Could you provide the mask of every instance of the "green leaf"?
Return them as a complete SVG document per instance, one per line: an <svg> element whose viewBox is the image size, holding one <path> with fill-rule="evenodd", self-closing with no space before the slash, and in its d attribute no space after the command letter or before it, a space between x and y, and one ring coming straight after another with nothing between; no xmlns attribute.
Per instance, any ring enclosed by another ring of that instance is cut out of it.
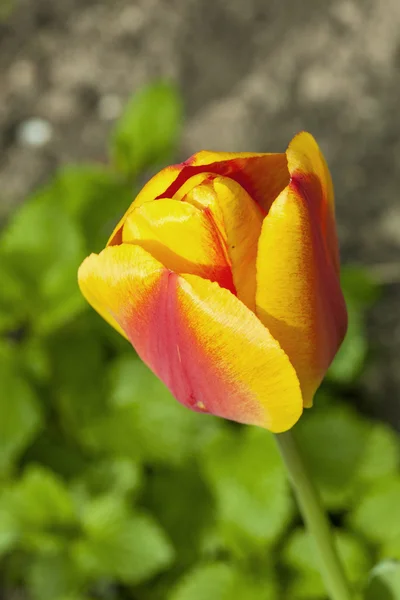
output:
<svg viewBox="0 0 400 600"><path fill-rule="evenodd" d="M142 474L138 464L128 459L120 458L106 458L92 465L82 473L82 476L74 483L74 491L75 497L82 497L87 500L91 496L97 496L105 494L111 489L122 499L126 496L132 499L132 495L137 493L141 486L142 480Z"/></svg>
<svg viewBox="0 0 400 600"><path fill-rule="evenodd" d="M368 308L374 304L379 297L380 289L378 285L365 269L349 266L342 269L341 279L342 287L347 305L349 322L346 337L327 374L327 379L340 384L349 384L355 381L361 373L367 356L368 348L368 342L365 321L365 314Z"/></svg>
<svg viewBox="0 0 400 600"><path fill-rule="evenodd" d="M48 188L53 196L64 207L67 212L82 229L87 246L90 252L98 252L104 247L111 232L122 215L128 208L134 197L133 189L119 174L102 165L70 165L60 170Z"/></svg>
<svg viewBox="0 0 400 600"><path fill-rule="evenodd" d="M191 462L180 469L164 468L155 470L148 479L146 494L143 499L146 505L155 516L170 538L180 557L180 568L193 561L200 552L200 547L204 542L205 535L215 526L214 517L215 506L210 492L202 478L197 465Z"/></svg>
<svg viewBox="0 0 400 600"><path fill-rule="evenodd" d="M9 19L16 7L14 0L0 0L0 24L1 24Z"/></svg>
<svg viewBox="0 0 400 600"><path fill-rule="evenodd" d="M85 305L78 288L76 280L77 269L85 254L85 245L79 228L50 190L44 189L26 202L16 213L4 232L0 242L1 254L13 270L19 281L24 283L23 294L18 301L21 309L37 331L48 331L57 327L79 312Z"/></svg>
<svg viewBox="0 0 400 600"><path fill-rule="evenodd" d="M169 566L173 559L173 548L160 527L149 515L130 513L122 499L112 494L95 499L88 503L82 515L85 537L75 543L73 547L73 555L75 563L82 574L91 577L110 577L125 583L136 584L152 577Z"/></svg>
<svg viewBox="0 0 400 600"><path fill-rule="evenodd" d="M53 598L53 600L95 600L95 597L91 595L89 596L83 595L82 593L78 592L79 593L75 593L64 595L58 598ZM114 595L110 597L114 600Z"/></svg>
<svg viewBox="0 0 400 600"><path fill-rule="evenodd" d="M36 557L29 563L27 582L29 591L33 600L59 600L68 598L79 600L83 597L78 593L81 591L83 582L81 577L74 567L67 553L54 556Z"/></svg>
<svg viewBox="0 0 400 600"><path fill-rule="evenodd" d="M363 316L360 312L360 310L351 300L347 300L348 320L348 329L344 340L327 374L327 379L343 385L351 383L357 379L361 373L367 356L368 346L367 334Z"/></svg>
<svg viewBox="0 0 400 600"><path fill-rule="evenodd" d="M72 498L63 481L55 474L40 466L31 465L25 469L22 478L14 483L4 494L4 501L19 525L22 536L29 546L37 547L36 535L40 535L48 527L50 533L57 536L57 532L64 532L77 524L77 516ZM51 542L51 535L49 541Z"/></svg>
<svg viewBox="0 0 400 600"><path fill-rule="evenodd" d="M124 173L130 176L135 176L143 170L168 160L176 145L182 119L182 108L180 96L174 85L166 82L161 82L147 86L136 92L128 104L116 127L112 141L111 153L116 166Z"/></svg>
<svg viewBox="0 0 400 600"><path fill-rule="evenodd" d="M203 600L207 599L218 600L277 600L275 584L271 573L265 572L262 581L255 580L248 573L242 572L237 566L221 563L200 565L185 575L172 592L168 596L168 600Z"/></svg>
<svg viewBox="0 0 400 600"><path fill-rule="evenodd" d="M309 533L301 528L295 530L289 539L285 544L283 552L283 563L295 571L295 577L290 586L290 592L288 596L292 599L308 599L325 597L325 587L319 571L318 552ZM347 578L355 589L360 587L371 567L371 558L365 546L354 536L345 531L336 530L334 534L338 552L345 570Z"/></svg>
<svg viewBox="0 0 400 600"><path fill-rule="evenodd" d="M87 445L85 433L85 428L98 418L99 414L103 414L107 405L107 394L105 374L105 348L94 334L86 320L82 320L48 338L46 351L51 358L51 368L52 376L50 383L52 390L52 404L57 406L61 419L63 429L83 445Z"/></svg>
<svg viewBox="0 0 400 600"><path fill-rule="evenodd" d="M217 517L227 543L235 550L244 554L246 547L262 546L273 543L282 533L292 515L292 503L286 473L272 435L261 429L249 427L223 431L205 446L201 459L201 465L206 479L215 495L217 506Z"/></svg>
<svg viewBox="0 0 400 600"><path fill-rule="evenodd" d="M62 435L57 425L48 423L46 429L42 430L24 454L24 463L28 464L32 463L39 464L50 471L67 480L78 477L87 467L91 457L80 448L71 437Z"/></svg>
<svg viewBox="0 0 400 600"><path fill-rule="evenodd" d="M17 373L14 367L10 363L2 362L0 368L1 393L0 398L0 412L2 416L0 420L0 472L9 469L13 462L25 449L29 445L40 428L42 423L42 416L36 395L25 379Z"/></svg>
<svg viewBox="0 0 400 600"><path fill-rule="evenodd" d="M398 600L400 597L400 562L390 561L384 561L376 566L372 571L365 593L365 600Z"/></svg>
<svg viewBox="0 0 400 600"><path fill-rule="evenodd" d="M41 338L37 336L32 336L25 339L18 345L19 360L25 372L34 380L39 383L47 382L50 377L51 372L50 359L46 351L46 348Z"/></svg>
<svg viewBox="0 0 400 600"><path fill-rule="evenodd" d="M349 517L349 524L371 541L377 543L387 543L395 539L400 536L400 477L392 477L385 480L378 481L367 491L363 495L358 501Z"/></svg>
<svg viewBox="0 0 400 600"><path fill-rule="evenodd" d="M358 475L367 447L369 432L369 424L348 407L339 405L332 405L316 410L308 411L302 418L297 427L298 439L314 480L318 487L327 506L333 509L340 509L347 508L351 503L357 491Z"/></svg>
<svg viewBox="0 0 400 600"><path fill-rule="evenodd" d="M383 559L392 559L400 561L400 534L391 538L382 544L379 549L379 556Z"/></svg>
<svg viewBox="0 0 400 600"><path fill-rule="evenodd" d="M348 265L342 269L341 276L341 283L345 296L350 299L360 309L366 309L373 305L378 299L380 295L381 289L378 283L369 273L367 269L355 266Z"/></svg>
<svg viewBox="0 0 400 600"><path fill-rule="evenodd" d="M0 497L0 557L16 547L18 543L20 534L19 524L12 513L12 509L11 504L5 496Z"/></svg>
<svg viewBox="0 0 400 600"><path fill-rule="evenodd" d="M377 422L373 422L360 466L358 476L362 482L373 484L379 479L386 478L391 475L398 473L400 462L400 440L398 434L388 426L382 423Z"/></svg>
<svg viewBox="0 0 400 600"><path fill-rule="evenodd" d="M10 332L18 328L22 323L26 313L26 299L24 295L24 284L9 262L8 257L4 255L0 248L0 279L1 283L0 290L0 332Z"/></svg>
<svg viewBox="0 0 400 600"><path fill-rule="evenodd" d="M215 421L196 414L183 407L175 400L167 389L132 352L122 356L112 364L110 399L112 407L108 413L101 415L96 423L88 428L86 436L92 443L94 448L103 448L114 455L129 457L136 460L155 461L164 463L181 464L196 451L196 445L200 443L200 431L215 427Z"/></svg>

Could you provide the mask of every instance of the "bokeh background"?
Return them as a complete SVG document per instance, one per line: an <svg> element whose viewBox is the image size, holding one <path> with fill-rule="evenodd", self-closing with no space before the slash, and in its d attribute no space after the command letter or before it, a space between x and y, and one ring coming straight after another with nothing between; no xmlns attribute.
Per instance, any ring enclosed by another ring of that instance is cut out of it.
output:
<svg viewBox="0 0 400 600"><path fill-rule="evenodd" d="M75 282L76 267L84 253L101 248L113 221L123 212L136 188L166 161L183 159L199 149L283 151L295 132L305 129L314 133L330 164L336 190L337 214L343 263L352 267L344 274L352 325L348 343L320 395L319 412L304 419L304 442L326 502L357 583L377 559L400 556L400 523L370 524L396 511L400 501L397 431L400 427L400 207L398 191L400 180L400 5L397 0L333 0L283 0L0 0L0 220L3 231L0 247L1 400L0 449L1 480L0 515L1 594L8 600L166 599L170 600L324 598L319 577L270 438L259 432L192 415L177 407L126 346L82 304Z"/></svg>
<svg viewBox="0 0 400 600"><path fill-rule="evenodd" d="M378 392L386 401L379 409L399 426L400 412L400 371L397 367L400 345L399 279L400 211L398 196L400 149L400 121L398 111L400 76L400 7L397 0L337 0L333 2L276 0L213 0L61 0L2 0L4 17L0 25L0 112L1 156L0 179L1 198L0 213L3 217L40 183L44 183L60 164L90 159L105 160L106 141L112 125L130 95L143 84L163 76L177 81L185 104L185 124L178 155L184 158L200 148L267 151L283 150L294 133L302 129L310 130L317 138L327 156L335 181L340 239L344 260L371 266L385 282L385 296L372 319L372 337L379 346L379 362L367 381L373 395ZM45 119L51 128L50 139L40 147L28 145L20 140L23 123L35 116Z"/></svg>

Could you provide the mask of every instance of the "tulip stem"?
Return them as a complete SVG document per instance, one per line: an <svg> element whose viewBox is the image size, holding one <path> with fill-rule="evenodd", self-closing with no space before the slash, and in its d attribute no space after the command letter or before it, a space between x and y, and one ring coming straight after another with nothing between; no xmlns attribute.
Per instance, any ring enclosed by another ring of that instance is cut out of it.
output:
<svg viewBox="0 0 400 600"><path fill-rule="evenodd" d="M275 436L281 454L288 471L304 521L315 542L319 557L321 574L331 600L352 600L353 597L335 546L329 521L323 508L317 491L305 465L292 430Z"/></svg>

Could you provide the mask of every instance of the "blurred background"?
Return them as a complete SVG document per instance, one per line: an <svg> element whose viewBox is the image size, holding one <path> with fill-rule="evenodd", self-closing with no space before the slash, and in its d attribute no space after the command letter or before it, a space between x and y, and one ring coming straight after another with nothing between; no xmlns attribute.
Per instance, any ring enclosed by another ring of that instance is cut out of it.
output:
<svg viewBox="0 0 400 600"><path fill-rule="evenodd" d="M116 334L85 306L76 287L76 268L86 253L99 250L136 191L159 167L203 149L234 151L283 151L291 137L302 128L313 133L326 155L335 183L338 225L344 266L343 281L351 318L349 336L317 399L318 411L309 412L298 427L356 587L378 558L400 558L400 517L394 518L400 504L399 444L396 432L400 427L400 259L400 121L397 110L400 85L400 4L395 0L277 1L273 0L0 0L0 479L0 597L9 600L209 600L323 599L324 595L311 548L296 511L272 440L267 433L192 414L175 403Z"/></svg>

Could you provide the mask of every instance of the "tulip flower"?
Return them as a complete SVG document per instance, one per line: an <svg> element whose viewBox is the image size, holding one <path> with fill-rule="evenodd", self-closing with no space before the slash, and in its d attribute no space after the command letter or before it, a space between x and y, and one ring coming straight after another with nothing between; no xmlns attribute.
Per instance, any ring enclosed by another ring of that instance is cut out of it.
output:
<svg viewBox="0 0 400 600"><path fill-rule="evenodd" d="M168 387L179 402L194 410L281 432L290 429L301 415L304 407L311 407L314 395L345 336L347 323L346 310L339 279L339 259L332 184L328 168L316 142L310 134L302 132L291 141L286 152L274 154L199 152L181 164L165 168L145 185L114 230L105 249L85 259L79 270L79 284L83 294L92 307L132 344L140 357Z"/></svg>

